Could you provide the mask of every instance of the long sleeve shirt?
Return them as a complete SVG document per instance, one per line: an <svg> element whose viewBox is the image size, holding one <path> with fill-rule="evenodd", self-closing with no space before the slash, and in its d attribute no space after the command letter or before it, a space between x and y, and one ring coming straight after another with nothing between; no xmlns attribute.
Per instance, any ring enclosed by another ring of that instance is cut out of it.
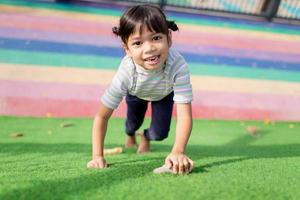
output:
<svg viewBox="0 0 300 200"><path fill-rule="evenodd" d="M102 103L109 108L114 109L118 107L124 96L128 93L142 99L149 101L156 101L160 100L169 94L174 90L174 103L189 103L193 100L192 86L190 80L190 73L186 62L182 56L178 52L171 48L170 47L168 57L163 67L156 70L147 70L137 64L134 63L131 57L127 56L124 57L121 62L119 68L110 85L105 91L101 99Z"/></svg>

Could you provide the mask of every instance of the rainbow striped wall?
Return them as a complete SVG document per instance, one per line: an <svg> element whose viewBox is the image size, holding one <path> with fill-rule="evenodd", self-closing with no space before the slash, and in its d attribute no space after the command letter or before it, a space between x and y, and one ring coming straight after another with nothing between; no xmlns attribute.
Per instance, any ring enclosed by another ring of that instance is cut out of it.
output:
<svg viewBox="0 0 300 200"><path fill-rule="evenodd" d="M1 0L0 5L0 115L74 117L92 116L96 113L100 97L104 90L110 82L117 68L123 54L119 40L112 35L111 27L117 24L118 18L122 12L122 8L108 7L94 7L74 5L65 5L41 3L31 3L24 1ZM193 114L195 118L218 119L263 120L263 119L300 121L300 27L261 22L246 21L178 13L168 13L169 18L177 21L181 32L173 34L173 46L183 54L188 62L192 76L192 82L194 91ZM113 115L124 117L125 109L124 101Z"/></svg>

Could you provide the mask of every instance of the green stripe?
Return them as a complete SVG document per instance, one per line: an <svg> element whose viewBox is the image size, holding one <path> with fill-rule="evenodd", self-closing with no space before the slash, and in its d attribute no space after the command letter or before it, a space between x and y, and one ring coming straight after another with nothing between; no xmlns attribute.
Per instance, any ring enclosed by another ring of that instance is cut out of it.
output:
<svg viewBox="0 0 300 200"><path fill-rule="evenodd" d="M89 68L117 70L122 58L99 56L83 56L68 54L48 53L34 52L30 52L7 50L0 50L0 62L5 63L9 63L35 65L44 66L67 67ZM201 75L230 77L243 78L257 79L266 80L277 80L295 82L300 82L300 72L269 69L255 69L247 67L241 67L216 65L212 65L197 63L189 63L189 67L192 75Z"/></svg>
<svg viewBox="0 0 300 200"><path fill-rule="evenodd" d="M225 77L248 78L252 79L269 80L276 80L294 82L300 82L300 72L294 71L287 71L271 69L261 69L255 68L255 69L247 67L226 66L218 65L212 65L196 63L189 63L189 66L191 74L196 75L222 76Z"/></svg>
<svg viewBox="0 0 300 200"><path fill-rule="evenodd" d="M200 26L205 26L220 27L232 29L243 30L248 30L262 32L270 32L280 34L296 35L300 35L300 31L286 28L275 28L273 27L253 25L237 23L217 21L204 19L195 18L177 17L175 16L171 19L181 23L190 24ZM24 6L36 8L44 8L52 10L60 10L70 12L76 12L89 14L104 15L114 16L118 17L122 15L122 11L100 8L85 7L68 4L69 5L61 4L54 4L33 2L29 2L22 0L15 1L13 0L1 0L0 4L4 4L16 6Z"/></svg>

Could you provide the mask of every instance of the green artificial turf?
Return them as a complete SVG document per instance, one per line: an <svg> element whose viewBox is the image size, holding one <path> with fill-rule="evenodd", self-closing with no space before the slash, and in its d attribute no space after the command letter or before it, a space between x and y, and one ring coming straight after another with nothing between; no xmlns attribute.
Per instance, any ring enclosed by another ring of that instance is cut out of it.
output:
<svg viewBox="0 0 300 200"><path fill-rule="evenodd" d="M136 154L134 149L125 149L124 153L113 156L107 156L107 161L112 165L108 168L103 170L85 168L91 156L91 133L92 119L19 118L15 117L0 117L0 199L115 199L204 199L296 199L300 199L300 123L279 122L267 125L262 122L255 122L194 120L193 132L187 148L187 153L196 163L193 173L181 176L168 174L158 175L152 173L153 169L163 164L165 156L170 152L174 139L175 120L172 123L170 137L162 142L152 142L152 153L141 155ZM106 147L122 146L125 138L123 131L124 120L113 118L110 122L106 142ZM254 137L246 133L245 128L249 125L254 125L260 128L260 137ZM61 127L61 123L72 123L70 127ZM19 138L16 134L23 134ZM149 120L144 123L148 124Z"/></svg>

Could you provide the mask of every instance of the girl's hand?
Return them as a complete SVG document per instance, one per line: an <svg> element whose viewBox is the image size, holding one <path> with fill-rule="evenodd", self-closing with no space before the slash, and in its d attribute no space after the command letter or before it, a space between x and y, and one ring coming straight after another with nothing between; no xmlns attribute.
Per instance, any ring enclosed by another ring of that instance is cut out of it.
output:
<svg viewBox="0 0 300 200"><path fill-rule="evenodd" d="M105 157L99 156L97 157L96 157L92 160L87 163L87 168L107 168L108 166L108 165L105 159L103 158Z"/></svg>
<svg viewBox="0 0 300 200"><path fill-rule="evenodd" d="M165 164L170 170L171 168L174 174L182 174L191 172L192 168L193 170L194 163L191 159L184 154L182 153L171 153L166 157L165 162Z"/></svg>

